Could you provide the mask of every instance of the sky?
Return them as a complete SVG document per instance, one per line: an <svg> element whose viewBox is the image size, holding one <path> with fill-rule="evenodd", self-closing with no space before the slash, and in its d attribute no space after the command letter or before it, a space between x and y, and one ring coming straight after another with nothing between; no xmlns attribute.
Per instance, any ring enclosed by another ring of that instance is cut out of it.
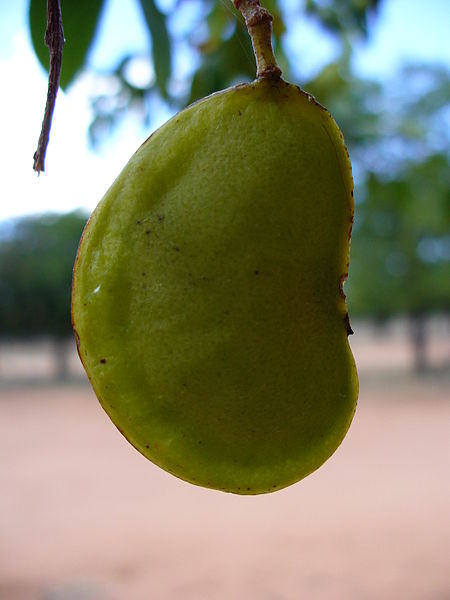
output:
<svg viewBox="0 0 450 600"><path fill-rule="evenodd" d="M46 171L38 177L31 168L40 130L47 91L47 77L34 56L27 29L27 0L0 1L0 79L2 83L0 122L2 142L0 146L0 221L25 214L52 211L63 212L79 208L90 211L94 208L132 154L156 127L162 124L171 114L166 110L160 110L149 127L145 128L137 119L128 119L97 153L89 147L87 131L92 116L88 97L96 85L91 74L81 75L66 93L59 92L57 100L46 163ZM368 42L356 48L355 67L363 75L385 79L394 76L403 63L411 61L444 63L450 67L450 43L448 36L450 21L450 0L385 0ZM103 24L90 56L90 62L97 68L112 66L126 52L132 50L143 53L148 50L148 41L135 0L108 0ZM286 39L286 47L294 61L302 65L302 74L311 74L331 58L336 49L310 22L294 23ZM299 0L286 0L287 11Z"/></svg>

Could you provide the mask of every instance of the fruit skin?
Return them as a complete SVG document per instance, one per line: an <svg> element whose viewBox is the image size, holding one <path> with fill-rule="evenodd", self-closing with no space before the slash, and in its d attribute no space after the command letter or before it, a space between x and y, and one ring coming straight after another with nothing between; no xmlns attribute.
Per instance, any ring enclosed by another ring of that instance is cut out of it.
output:
<svg viewBox="0 0 450 600"><path fill-rule="evenodd" d="M353 419L358 391L356 368L347 339L349 324L342 283L347 274L353 209L351 166L339 129L328 112L309 95L285 81L259 80L214 94L186 108L153 134L135 153L93 213L85 229L74 268L72 316L80 357L102 406L126 438L150 460L180 478L199 485L242 494L265 493L286 487L317 469L339 446Z"/></svg>

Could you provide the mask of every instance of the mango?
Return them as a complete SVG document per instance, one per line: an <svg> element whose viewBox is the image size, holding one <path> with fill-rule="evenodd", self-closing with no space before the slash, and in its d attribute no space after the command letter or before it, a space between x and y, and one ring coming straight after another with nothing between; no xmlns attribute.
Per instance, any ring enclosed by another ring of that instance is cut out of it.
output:
<svg viewBox="0 0 450 600"><path fill-rule="evenodd" d="M347 337L351 331L343 290L349 264L349 245L354 211L351 166L341 132L328 111L305 92L279 78L264 78L211 95L182 111L155 132L132 157L91 216L80 243L73 276L72 316L79 354L99 401L121 433L149 460L182 479L198 485L239 494L257 494L280 490L312 473L333 454L345 436L354 415L358 392L358 377Z"/></svg>

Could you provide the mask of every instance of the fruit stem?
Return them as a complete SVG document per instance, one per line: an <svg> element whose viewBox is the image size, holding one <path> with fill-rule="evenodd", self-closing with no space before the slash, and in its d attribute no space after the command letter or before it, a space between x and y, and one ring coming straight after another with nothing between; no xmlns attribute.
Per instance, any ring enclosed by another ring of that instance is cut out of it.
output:
<svg viewBox="0 0 450 600"><path fill-rule="evenodd" d="M282 72L278 66L273 51L271 38L273 17L265 8L261 7L259 0L233 0L235 6L241 13L244 18L249 34L251 38L257 67L256 79L280 79Z"/></svg>

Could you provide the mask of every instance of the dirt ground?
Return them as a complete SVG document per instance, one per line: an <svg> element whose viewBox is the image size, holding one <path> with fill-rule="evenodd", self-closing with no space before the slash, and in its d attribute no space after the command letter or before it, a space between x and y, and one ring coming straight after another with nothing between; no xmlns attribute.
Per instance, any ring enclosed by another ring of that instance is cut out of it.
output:
<svg viewBox="0 0 450 600"><path fill-rule="evenodd" d="M0 600L447 600L450 596L450 490L449 467L450 381L443 376L418 379L391 376L374 378L362 376L359 407L349 434L336 454L318 471L293 487L266 496L240 497L195 487L168 475L144 459L120 435L102 411L88 385L13 384L0 386Z"/></svg>

